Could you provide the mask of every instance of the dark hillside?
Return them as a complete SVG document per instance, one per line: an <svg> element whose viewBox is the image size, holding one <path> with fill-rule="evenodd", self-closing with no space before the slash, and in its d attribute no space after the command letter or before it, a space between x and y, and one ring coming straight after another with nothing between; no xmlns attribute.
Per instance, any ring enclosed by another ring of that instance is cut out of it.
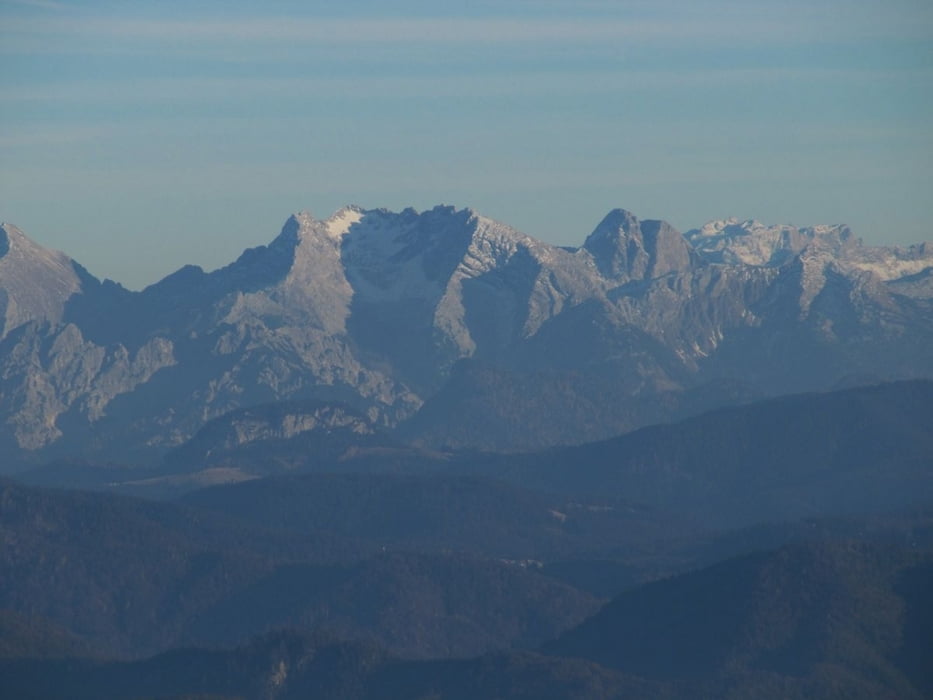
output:
<svg viewBox="0 0 933 700"><path fill-rule="evenodd" d="M631 675L704 684L723 690L744 676L752 688L785 678L798 693L848 681L864 695L872 688L894 692L900 697L921 697L933 692L929 674L917 661L933 647L933 631L917 624L930 604L933 588L921 589L933 561L931 553L843 540L823 540L740 557L693 573L646 585L618 596L595 616L545 648L553 655L585 658Z"/></svg>
<svg viewBox="0 0 933 700"><path fill-rule="evenodd" d="M101 494L38 489L5 482L0 489L0 606L23 618L44 618L52 627L115 654L139 655L197 641L227 646L277 627L330 628L352 637L376 639L405 655L426 656L463 655L514 646L534 646L576 623L596 609L595 597L513 563L440 552L415 554L385 550L383 545L313 530L302 533L239 523L223 515L176 505ZM24 652L35 647L27 636L15 645Z"/></svg>
<svg viewBox="0 0 933 700"><path fill-rule="evenodd" d="M888 511L933 501L933 381L911 381L818 394L797 395L712 412L676 424L650 427L608 441L526 455L474 459L472 468L508 480L565 494L608 495L696 517L713 527L730 528L771 521Z"/></svg>
<svg viewBox="0 0 933 700"><path fill-rule="evenodd" d="M381 473L353 474L325 473L270 478L199 490L183 497L183 504L229 515L248 523L309 533L327 531L342 536L372 541L387 547L435 551L465 551L497 558L548 560L589 553L606 555L613 552L651 551L661 542L684 535L689 525L661 510L634 507L628 503L604 499L567 498L491 478L436 474L421 475Z"/></svg>

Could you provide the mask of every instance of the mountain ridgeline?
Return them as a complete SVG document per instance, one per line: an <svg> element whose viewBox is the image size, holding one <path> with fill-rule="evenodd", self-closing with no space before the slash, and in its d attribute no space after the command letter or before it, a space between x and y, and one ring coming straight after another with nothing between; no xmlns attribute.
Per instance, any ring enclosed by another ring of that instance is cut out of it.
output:
<svg viewBox="0 0 933 700"><path fill-rule="evenodd" d="M754 398L872 381L933 376L933 253L927 245L876 249L862 245L846 226L790 227L724 219L682 235L663 221L641 221L624 210L611 211L577 249L551 246L473 212L446 207L397 213L348 207L323 221L304 213L291 217L271 244L245 251L234 263L209 273L190 265L137 293L95 278L67 256L43 249L10 224L0 228L0 441L7 468L66 455L151 463L193 437L208 421L233 411L280 401L337 402L382 432L421 444L514 450L588 441Z"/></svg>
<svg viewBox="0 0 933 700"><path fill-rule="evenodd" d="M933 693L933 287L933 248L865 247L846 226L792 227L726 219L683 233L614 209L577 248L553 247L469 210L390 211L346 207L324 221L303 213L290 217L278 237L212 273L190 265L137 293L95 278L67 255L44 249L11 225L0 225L0 470L16 474L0 477L0 696L38 699L401 698L924 698Z"/></svg>

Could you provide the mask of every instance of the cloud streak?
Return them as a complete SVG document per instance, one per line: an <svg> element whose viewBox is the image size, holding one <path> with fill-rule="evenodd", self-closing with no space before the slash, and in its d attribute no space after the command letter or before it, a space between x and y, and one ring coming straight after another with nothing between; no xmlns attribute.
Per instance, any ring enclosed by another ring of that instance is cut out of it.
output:
<svg viewBox="0 0 933 700"><path fill-rule="evenodd" d="M880 13L876 16L855 12L856 20L841 21L824 13L757 13L705 14L695 13L661 16L605 16L577 18L503 17L467 18L436 17L374 18L299 17L214 19L130 19L115 17L7 18L2 34L8 39L24 39L62 38L183 44L238 42L263 43L290 41L310 42L332 46L343 44L506 44L537 43L570 44L605 42L641 43L663 41L741 42L777 41L791 43L847 37L929 38L933 33L930 23L891 13Z"/></svg>
<svg viewBox="0 0 933 700"><path fill-rule="evenodd" d="M53 0L7 0L5 1L11 4L26 7L44 9L62 10L67 8L68 6L64 3Z"/></svg>
<svg viewBox="0 0 933 700"><path fill-rule="evenodd" d="M260 78L211 78L201 77L157 78L109 81L101 80L12 87L0 92L0 104L104 102L117 99L123 103L131 103L243 101L311 94L332 97L357 97L362 99L428 97L454 97L466 94L482 94L488 97L547 96L556 92L565 95L599 95L609 87L622 90L660 90L695 87L737 87L775 83L836 83L846 81L864 84L925 81L933 83L933 69L907 71L858 69L748 68L719 68L686 70L622 70L586 71L587 81L580 80L582 71L547 70L489 75L467 75L449 74L417 77L404 74L383 76Z"/></svg>
<svg viewBox="0 0 933 700"><path fill-rule="evenodd" d="M304 41L330 44L353 43L451 43L455 44L474 43L553 42L569 43L610 40L630 40L676 36L688 36L714 29L712 24L706 28L648 20L568 20L489 18L484 19L426 18L382 19L282 17L228 20L135 20L108 18L92 18L45 21L22 19L10 21L3 33L13 36L50 36L162 42L241 41L253 42Z"/></svg>

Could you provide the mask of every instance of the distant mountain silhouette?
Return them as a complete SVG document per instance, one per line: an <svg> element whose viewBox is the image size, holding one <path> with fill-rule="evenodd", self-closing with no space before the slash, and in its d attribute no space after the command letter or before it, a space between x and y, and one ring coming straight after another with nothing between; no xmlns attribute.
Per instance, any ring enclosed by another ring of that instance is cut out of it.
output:
<svg viewBox="0 0 933 700"><path fill-rule="evenodd" d="M78 457L152 464L215 418L239 409L286 400L341 401L380 428L392 429L408 420L403 436L435 447L443 445L514 450L584 442L753 397L826 389L857 375L897 380L933 376L933 294L927 281L933 262L930 246L870 248L843 226L791 227L725 220L682 235L663 221L642 221L623 209L611 211L577 249L551 246L468 209L439 206L425 212L344 208L325 220L297 213L268 245L246 250L236 261L211 273L189 265L138 293L94 278L66 255L46 250L8 224L0 230L0 445L8 455L33 462Z"/></svg>
<svg viewBox="0 0 933 700"><path fill-rule="evenodd" d="M674 424L649 427L606 441L521 455L476 457L468 469L563 494L611 494L637 503L681 513L715 527L738 527L763 522L896 509L933 500L933 381L913 381L818 394L795 395L715 411Z"/></svg>

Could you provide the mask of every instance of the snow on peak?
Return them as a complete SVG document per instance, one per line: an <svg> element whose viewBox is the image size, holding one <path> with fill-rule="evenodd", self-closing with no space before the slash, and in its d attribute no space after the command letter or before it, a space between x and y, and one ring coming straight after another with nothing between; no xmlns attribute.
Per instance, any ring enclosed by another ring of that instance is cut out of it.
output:
<svg viewBox="0 0 933 700"><path fill-rule="evenodd" d="M688 233L698 237L710 237L719 236L729 233L736 235L741 235L756 230L764 228L763 224L755 219L741 220L736 217L729 217L724 219L719 219L707 222L699 229Z"/></svg>
<svg viewBox="0 0 933 700"><path fill-rule="evenodd" d="M325 229L329 237L334 238L339 238L345 235L353 224L360 222L366 212L358 206L354 205L349 205L340 209L325 221Z"/></svg>
<svg viewBox="0 0 933 700"><path fill-rule="evenodd" d="M807 248L825 248L841 256L843 249L859 245L846 225L821 225L809 227L799 227L787 224L767 225L755 219L740 220L733 217L708 222L699 229L688 231L685 236L699 254L708 261L734 264L738 263L756 266L780 266Z"/></svg>
<svg viewBox="0 0 933 700"><path fill-rule="evenodd" d="M320 240L339 241L349 230L352 225L359 222L368 212L357 206L349 205L340 209L328 218L322 221L316 220L310 211L303 210L292 215L288 220L283 228L281 237L293 244L300 239L308 236Z"/></svg>

